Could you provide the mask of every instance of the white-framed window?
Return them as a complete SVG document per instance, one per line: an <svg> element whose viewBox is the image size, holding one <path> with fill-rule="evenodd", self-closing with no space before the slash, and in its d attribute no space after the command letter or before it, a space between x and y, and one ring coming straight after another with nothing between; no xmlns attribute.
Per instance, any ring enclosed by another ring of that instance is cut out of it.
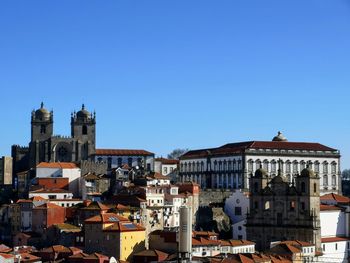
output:
<svg viewBox="0 0 350 263"><path fill-rule="evenodd" d="M326 173L324 174L328 173L328 164L329 163L325 162L323 164L323 173Z"/></svg>

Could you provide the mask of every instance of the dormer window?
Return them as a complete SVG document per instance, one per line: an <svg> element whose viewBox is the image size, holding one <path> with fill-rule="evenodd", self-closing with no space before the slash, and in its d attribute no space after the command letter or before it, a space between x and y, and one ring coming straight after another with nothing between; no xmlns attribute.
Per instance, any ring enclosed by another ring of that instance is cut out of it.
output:
<svg viewBox="0 0 350 263"><path fill-rule="evenodd" d="M46 126L45 125L41 125L40 128L40 133L42 134L46 134Z"/></svg>

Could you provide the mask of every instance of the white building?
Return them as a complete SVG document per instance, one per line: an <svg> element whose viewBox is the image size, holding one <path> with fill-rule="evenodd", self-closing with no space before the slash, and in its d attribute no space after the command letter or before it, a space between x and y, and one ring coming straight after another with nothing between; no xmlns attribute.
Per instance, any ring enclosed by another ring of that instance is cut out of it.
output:
<svg viewBox="0 0 350 263"><path fill-rule="evenodd" d="M36 170L36 177L41 178L46 178L50 177L52 178L59 177L68 178L69 180L69 191L71 191L74 195L75 196L79 196L79 179L81 176L81 170L75 163L65 162L54 162L50 163L44 162L42 162L37 165Z"/></svg>
<svg viewBox="0 0 350 263"><path fill-rule="evenodd" d="M144 150L117 149L96 149L94 156L94 160L97 162L103 162L107 163L107 169L110 170L114 168L122 167L125 163L130 167L144 166L147 171L154 171L154 153Z"/></svg>
<svg viewBox="0 0 350 263"><path fill-rule="evenodd" d="M30 191L29 194L29 198L40 197L46 199L72 199L73 197L73 193L69 191L61 189L40 189L38 190Z"/></svg>
<svg viewBox="0 0 350 263"><path fill-rule="evenodd" d="M170 159L164 158L160 157L162 158L155 158L154 164L155 170L155 172L159 173L165 176L171 176L171 174L175 173L177 170L179 162L179 160L174 159Z"/></svg>
<svg viewBox="0 0 350 263"><path fill-rule="evenodd" d="M227 240L222 240L220 241L221 245L220 250L222 254L230 254L249 253L255 253L255 243L247 240L243 240L241 239L239 240L231 240L225 241Z"/></svg>
<svg viewBox="0 0 350 263"><path fill-rule="evenodd" d="M300 142L290 142L280 133L270 141L251 141L226 144L217 148L210 148L190 151L181 156L180 161L179 181L192 181L198 183L202 189L211 188L233 189L249 188L249 177L258 169L262 166L268 173L269 177L275 177L279 168L284 176L286 176L290 181L307 166L312 169L320 176L320 189L322 193L339 192L341 183L340 178L340 154L338 150L318 143Z"/></svg>
<svg viewBox="0 0 350 263"><path fill-rule="evenodd" d="M232 223L232 227L233 239L242 240L240 239L246 240L246 226L245 228L246 220L246 215L249 210L250 205L249 198L249 192L239 189L233 191L231 196L225 200L225 205L224 210L226 214L230 217Z"/></svg>
<svg viewBox="0 0 350 263"><path fill-rule="evenodd" d="M320 210L322 253L324 254L318 258L320 262L336 262L343 263L348 262L348 258L350 254L350 199L347 197L335 194L328 194L321 197L321 212Z"/></svg>

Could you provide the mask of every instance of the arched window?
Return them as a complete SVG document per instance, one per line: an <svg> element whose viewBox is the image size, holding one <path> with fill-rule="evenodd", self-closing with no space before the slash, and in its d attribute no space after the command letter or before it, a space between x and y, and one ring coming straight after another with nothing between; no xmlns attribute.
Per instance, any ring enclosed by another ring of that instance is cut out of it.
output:
<svg viewBox="0 0 350 263"><path fill-rule="evenodd" d="M184 165L185 164L181 163L180 168L181 172L184 172L184 169L183 171L184 167Z"/></svg>
<svg viewBox="0 0 350 263"><path fill-rule="evenodd" d="M120 168L122 165L122 158L120 157L117 159L117 163Z"/></svg>
<svg viewBox="0 0 350 263"><path fill-rule="evenodd" d="M224 160L223 165L223 170L226 171L227 171L227 164L226 160Z"/></svg>
<svg viewBox="0 0 350 263"><path fill-rule="evenodd" d="M132 160L133 160L130 156L128 159L128 166L131 167L132 167Z"/></svg>
<svg viewBox="0 0 350 263"><path fill-rule="evenodd" d="M337 164L334 162L332 162L331 167L331 173L334 174L336 173L336 168Z"/></svg>
<svg viewBox="0 0 350 263"><path fill-rule="evenodd" d="M336 186L336 180L337 182L336 178L336 175L332 175L332 186Z"/></svg>
<svg viewBox="0 0 350 263"><path fill-rule="evenodd" d="M188 170L187 161L184 165L184 171L187 172L188 172L187 168Z"/></svg>
<svg viewBox="0 0 350 263"><path fill-rule="evenodd" d="M112 159L113 158L109 157L107 159L107 164L109 171L112 167Z"/></svg>
<svg viewBox="0 0 350 263"><path fill-rule="evenodd" d="M327 174L328 172L328 164L329 163L325 162L323 164L323 173Z"/></svg>
<svg viewBox="0 0 350 263"><path fill-rule="evenodd" d="M196 171L195 162L193 160L192 165L192 171L195 172Z"/></svg>
<svg viewBox="0 0 350 263"><path fill-rule="evenodd" d="M306 164L305 161L301 161L300 164L300 171L301 171L306 168Z"/></svg>
<svg viewBox="0 0 350 263"><path fill-rule="evenodd" d="M230 159L228 162L228 171L231 171L232 169L232 162Z"/></svg>
<svg viewBox="0 0 350 263"><path fill-rule="evenodd" d="M270 209L270 201L266 201L264 205L264 209L266 210Z"/></svg>
<svg viewBox="0 0 350 263"><path fill-rule="evenodd" d="M328 186L328 177L329 176L325 175L323 177L323 184L324 186Z"/></svg>
<svg viewBox="0 0 350 263"><path fill-rule="evenodd" d="M46 126L45 125L41 125L40 128L40 133L42 134L46 134Z"/></svg>
<svg viewBox="0 0 350 263"><path fill-rule="evenodd" d="M236 170L236 160L235 159L233 160L232 169L235 170Z"/></svg>
<svg viewBox="0 0 350 263"><path fill-rule="evenodd" d="M319 163L317 160L314 164L314 169L315 173L319 173Z"/></svg>
<svg viewBox="0 0 350 263"><path fill-rule="evenodd" d="M288 159L286 162L286 173L290 173L291 171L291 163Z"/></svg>
<svg viewBox="0 0 350 263"><path fill-rule="evenodd" d="M202 160L201 165L201 170L203 173L204 169L204 162Z"/></svg>
<svg viewBox="0 0 350 263"><path fill-rule="evenodd" d="M222 171L222 161L219 161L219 171Z"/></svg>
<svg viewBox="0 0 350 263"><path fill-rule="evenodd" d="M268 160L264 160L263 165L263 169L267 171L268 173L269 166L268 168L269 163Z"/></svg>
<svg viewBox="0 0 350 263"><path fill-rule="evenodd" d="M276 162L277 161L273 160L271 162L271 171L272 173L276 173Z"/></svg>
<svg viewBox="0 0 350 263"><path fill-rule="evenodd" d="M259 159L255 161L256 165L256 169L258 169L262 168L261 165L261 161Z"/></svg>
<svg viewBox="0 0 350 263"><path fill-rule="evenodd" d="M318 192L317 191L317 185L318 184L314 183L314 193Z"/></svg>
<svg viewBox="0 0 350 263"><path fill-rule="evenodd" d="M87 135L87 127L88 126L84 125L82 127L82 133L83 135Z"/></svg>
<svg viewBox="0 0 350 263"><path fill-rule="evenodd" d="M191 172L192 170L192 166L191 161L188 165L188 172Z"/></svg>
<svg viewBox="0 0 350 263"><path fill-rule="evenodd" d="M294 174L298 173L298 163L299 162L295 161L293 163L293 172Z"/></svg>
<svg viewBox="0 0 350 263"><path fill-rule="evenodd" d="M306 192L306 189L305 182L301 182L301 192L304 193Z"/></svg>
<svg viewBox="0 0 350 263"><path fill-rule="evenodd" d="M214 171L217 171L217 161L215 159L214 164Z"/></svg>
<svg viewBox="0 0 350 263"><path fill-rule="evenodd" d="M253 172L253 160L249 160L248 163L248 172L251 172L249 173Z"/></svg>
<svg viewBox="0 0 350 263"><path fill-rule="evenodd" d="M258 191L258 184L256 181L254 184L254 192L257 193Z"/></svg>

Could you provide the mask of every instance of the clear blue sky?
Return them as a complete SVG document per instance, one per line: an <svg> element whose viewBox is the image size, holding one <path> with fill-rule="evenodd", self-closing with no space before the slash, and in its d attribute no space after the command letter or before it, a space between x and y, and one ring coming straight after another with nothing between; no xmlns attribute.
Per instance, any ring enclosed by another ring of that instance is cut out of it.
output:
<svg viewBox="0 0 350 263"><path fill-rule="evenodd" d="M0 104L1 128L0 155L9 155L11 144L28 144L30 136L30 111L39 106L41 101L54 112L56 134L70 135L70 113L84 102L89 110L97 110L97 146L109 148L143 148L164 156L176 147L192 149L217 146L225 143L246 140L270 140L280 129L292 141L316 141L341 150L343 168L350 168L350 124L349 120L350 80L350 2L346 0L265 0L234 0L118 1L73 1L69 0L51 1L0 1Z"/></svg>

